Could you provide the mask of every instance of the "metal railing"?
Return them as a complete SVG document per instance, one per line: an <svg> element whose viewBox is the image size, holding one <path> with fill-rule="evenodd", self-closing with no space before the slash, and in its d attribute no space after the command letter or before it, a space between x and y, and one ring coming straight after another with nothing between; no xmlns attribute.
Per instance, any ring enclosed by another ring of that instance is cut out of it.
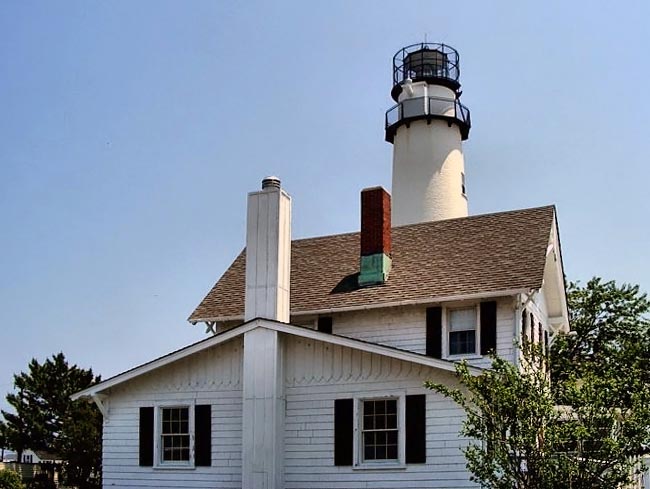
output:
<svg viewBox="0 0 650 489"><path fill-rule="evenodd" d="M397 86L408 78L413 80L431 78L447 80L456 85L460 77L459 54L455 49L447 45L439 43L418 43L406 47L397 52L393 58L393 86Z"/></svg>
<svg viewBox="0 0 650 489"><path fill-rule="evenodd" d="M442 119L457 123L459 126L463 140L467 139L471 123L470 111L457 99L452 99L437 97L415 97L417 98L406 99L390 108L385 115L385 129L387 132L387 140L392 141L392 136L400 123L418 119Z"/></svg>

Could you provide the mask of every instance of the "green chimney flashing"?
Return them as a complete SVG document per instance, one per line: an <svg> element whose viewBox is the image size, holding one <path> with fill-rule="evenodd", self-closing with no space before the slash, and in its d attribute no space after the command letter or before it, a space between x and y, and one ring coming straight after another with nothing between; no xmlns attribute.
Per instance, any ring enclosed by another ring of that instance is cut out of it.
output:
<svg viewBox="0 0 650 489"><path fill-rule="evenodd" d="M361 257L360 272L358 279L358 283L360 287L385 283L391 268L392 259L384 253L379 253Z"/></svg>

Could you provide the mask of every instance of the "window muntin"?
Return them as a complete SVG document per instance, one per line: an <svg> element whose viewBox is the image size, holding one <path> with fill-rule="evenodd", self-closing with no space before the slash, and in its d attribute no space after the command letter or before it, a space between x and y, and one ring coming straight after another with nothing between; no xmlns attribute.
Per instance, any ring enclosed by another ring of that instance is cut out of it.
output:
<svg viewBox="0 0 650 489"><path fill-rule="evenodd" d="M189 407L183 406L181 407L162 407L160 410L161 421L160 430L160 463L177 463L190 462L190 418Z"/></svg>
<svg viewBox="0 0 650 489"><path fill-rule="evenodd" d="M371 399L362 401L362 418L361 429L362 433L361 442L362 460L366 462L379 461L397 461L399 457L399 432L398 399Z"/></svg>
<svg viewBox="0 0 650 489"><path fill-rule="evenodd" d="M448 319L449 355L474 354L477 352L477 314L475 306L470 308L455 309L449 310Z"/></svg>

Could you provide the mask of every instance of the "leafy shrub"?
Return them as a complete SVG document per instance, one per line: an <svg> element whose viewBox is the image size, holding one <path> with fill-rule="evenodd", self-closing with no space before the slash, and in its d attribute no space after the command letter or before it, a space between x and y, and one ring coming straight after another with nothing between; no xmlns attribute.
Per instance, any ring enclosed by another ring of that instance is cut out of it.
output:
<svg viewBox="0 0 650 489"><path fill-rule="evenodd" d="M0 471L0 489L24 489L25 486L23 484L21 478L19 474L11 470L4 469Z"/></svg>

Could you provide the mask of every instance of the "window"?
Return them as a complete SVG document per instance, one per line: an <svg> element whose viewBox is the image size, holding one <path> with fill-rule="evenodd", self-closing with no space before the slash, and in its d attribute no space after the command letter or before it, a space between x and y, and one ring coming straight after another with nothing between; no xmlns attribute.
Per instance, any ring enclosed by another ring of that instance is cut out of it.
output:
<svg viewBox="0 0 650 489"><path fill-rule="evenodd" d="M472 308L454 309L450 310L448 316L449 350L449 355L471 354L475 354L477 350L476 345L477 331L477 315L476 308Z"/></svg>
<svg viewBox="0 0 650 489"><path fill-rule="evenodd" d="M212 426L211 405L181 404L163 404L158 406L139 407L139 465L153 467L193 467L210 466L212 457L211 452Z"/></svg>
<svg viewBox="0 0 650 489"><path fill-rule="evenodd" d="M426 312L426 355L436 358L456 357L460 355L488 355L497 351L497 320L498 304L496 300L481 302L470 307L466 306L462 307L427 307Z"/></svg>
<svg viewBox="0 0 650 489"><path fill-rule="evenodd" d="M189 419L189 407L171 407L169 408L161 408L160 449L160 463L173 462L190 462L190 442Z"/></svg>
<svg viewBox="0 0 650 489"><path fill-rule="evenodd" d="M466 195L466 190L465 175L462 171L461 174L461 185L462 195Z"/></svg>
<svg viewBox="0 0 650 489"><path fill-rule="evenodd" d="M407 464L426 463L426 395L422 394L409 395L395 394L384 397L336 399L334 403L334 466L354 466L359 469L368 468L403 466Z"/></svg>
<svg viewBox="0 0 650 489"><path fill-rule="evenodd" d="M378 400L364 400L361 402L362 420L362 445L363 461L390 460L398 461L398 424L397 399L382 399Z"/></svg>

